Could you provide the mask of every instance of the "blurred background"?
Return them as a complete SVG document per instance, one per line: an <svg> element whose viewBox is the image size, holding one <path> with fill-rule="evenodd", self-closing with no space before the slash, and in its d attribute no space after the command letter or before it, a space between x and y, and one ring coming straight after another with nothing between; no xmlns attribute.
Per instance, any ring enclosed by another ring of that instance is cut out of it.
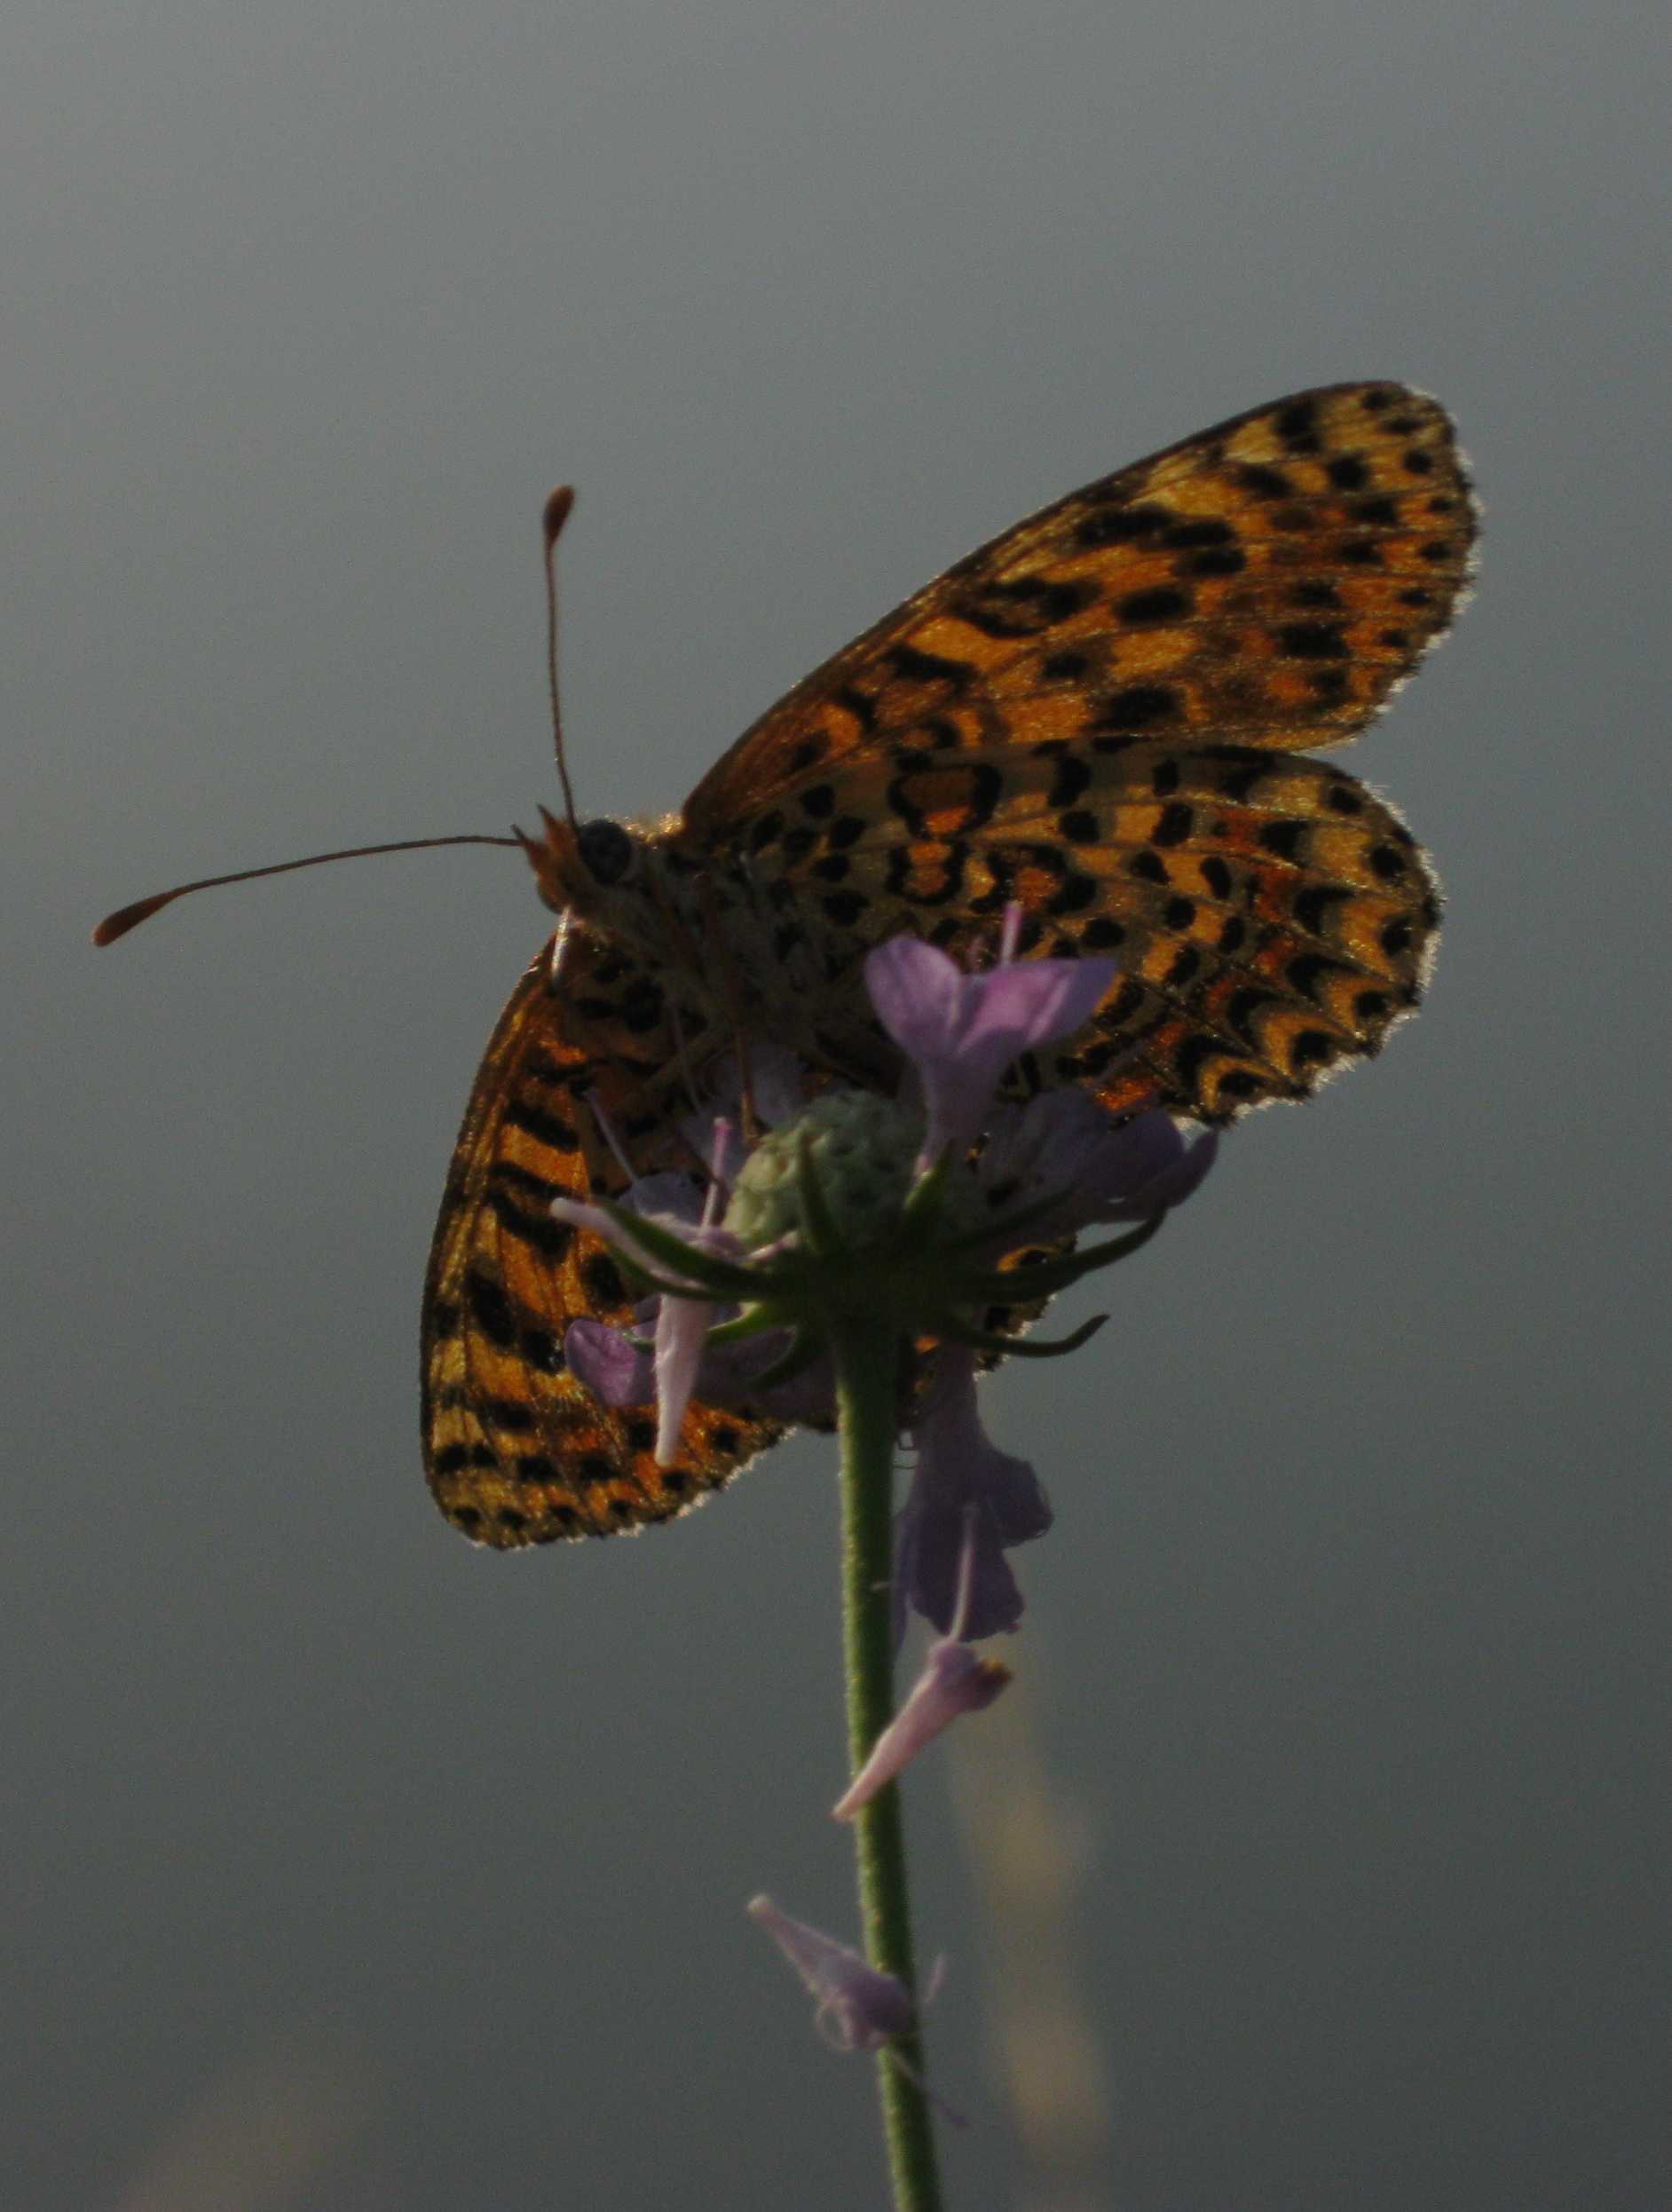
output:
<svg viewBox="0 0 1672 2212"><path fill-rule="evenodd" d="M947 2150L958 2208L1644 2207L1670 2201L1665 1142L1668 36L1659 10L1630 5L1053 4L20 4L4 33L5 826L8 1537L4 1573L7 2203L127 2212L880 2204L868 2069L817 2044L801 1995L740 1909L753 1891L851 1934L847 1843L824 1817L841 1773L831 1451L801 1439L672 1530L516 1558L472 1552L430 1508L414 1441L417 1294L452 1134L494 1015L545 927L516 856L467 850L374 861L196 899L104 954L86 933L106 908L192 875L377 839L502 828L555 796L543 691L538 514L553 481L580 485L564 576L567 729L588 811L670 808L756 711L911 588L1048 497L1236 410L1329 379L1405 377L1455 409L1488 507L1479 596L1454 637L1347 763L1394 797L1435 853L1451 905L1431 1004L1376 1064L1238 1130L1211 1186L1141 1258L1077 1300L1115 1319L1072 1366L1000 1376L987 1418L1046 1478L1058 1528L1022 1554L1021 1691L910 1785L925 1947L951 1955L931 2034L936 2082L978 2124Z"/></svg>

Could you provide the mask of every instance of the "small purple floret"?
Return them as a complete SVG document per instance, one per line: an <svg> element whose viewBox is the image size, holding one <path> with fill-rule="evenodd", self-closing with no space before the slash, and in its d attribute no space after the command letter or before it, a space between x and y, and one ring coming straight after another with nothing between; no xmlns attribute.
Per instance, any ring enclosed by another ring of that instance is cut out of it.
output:
<svg viewBox="0 0 1672 2212"><path fill-rule="evenodd" d="M903 1633L907 1606L947 1634L954 1629L974 1641L1017 1627L1024 1605L1005 1551L1045 1533L1053 1516L1031 1464L1000 1451L984 1434L976 1403L974 1357L961 1347L943 1347L927 1404L913 1434L919 1458L908 1497L895 1521L895 1601L896 1634Z"/></svg>
<svg viewBox="0 0 1672 2212"><path fill-rule="evenodd" d="M762 1387L759 1379L790 1349L789 1332L772 1329L737 1343L701 1349L691 1394L710 1406L734 1407L746 1404L775 1420L792 1425L829 1425L834 1418L835 1400L832 1363L826 1352L790 1379ZM648 1407L658 1399L657 1372L652 1352L639 1348L625 1331L587 1316L571 1323L564 1342L569 1371L603 1403L617 1409ZM652 1299L642 1308L644 1332L657 1329L662 1300ZM730 1320L734 1308L703 1305L704 1323Z"/></svg>
<svg viewBox="0 0 1672 2212"><path fill-rule="evenodd" d="M603 1404L617 1408L649 1405L655 1391L655 1370L651 1355L636 1347L624 1331L588 1316L572 1322L564 1336L564 1349L567 1369Z"/></svg>
<svg viewBox="0 0 1672 2212"><path fill-rule="evenodd" d="M1218 1134L1210 1131L1187 1140L1170 1114L1152 1108L1119 1125L1096 1100L1079 1089L1066 1086L1042 1094L1021 1106L998 1105L989 1117L989 1141L977 1164L978 1177L1000 1218L1020 1207L1050 1202L1050 1210L1029 1220L1029 1237L1047 1240L1099 1224L1140 1221L1182 1202L1200 1184L1217 1156Z"/></svg>
<svg viewBox="0 0 1672 2212"><path fill-rule="evenodd" d="M659 1298L655 1306L649 1389L644 1388L643 1355L621 1333L587 1317L572 1324L565 1336L565 1355L572 1370L603 1402L614 1405L648 1403L653 1396L658 1410L657 1465L667 1466L678 1457L683 1418L694 1393L709 1331L722 1312L712 1300L697 1296ZM691 1177L666 1172L631 1184L623 1203L628 1210L679 1234L694 1252L735 1257L742 1251L738 1241L709 1218L719 1185L712 1184L708 1203ZM551 1205L554 1216L634 1254L631 1224L613 1222L599 1207L559 1198ZM723 1122L716 1124L715 1146L723 1145L727 1132ZM652 1254L638 1254L660 1268Z"/></svg>
<svg viewBox="0 0 1672 2212"><path fill-rule="evenodd" d="M910 1993L899 1978L871 1967L857 1952L784 1912L764 1893L752 1900L746 1910L774 1940L816 2002L816 2024L826 2041L840 2051L875 2050L910 2031L916 2011Z"/></svg>
<svg viewBox="0 0 1672 2212"><path fill-rule="evenodd" d="M908 1056L922 1089L927 1126L924 1151L926 1162L938 1157L950 1146L961 1152L974 1142L1001 1075L1021 1054L1068 1037L1085 1024L1113 982L1115 963L1092 958L1005 962L982 973L967 975L943 951L904 935L873 949L864 965L867 989L881 1024Z"/></svg>
<svg viewBox="0 0 1672 2212"><path fill-rule="evenodd" d="M958 1718L990 1707L1013 1678L1010 1669L1000 1662L984 1658L966 1643L948 1636L931 1644L921 1674L889 1725L881 1732L858 1774L832 1809L833 1818L847 1821L899 1774L911 1760Z"/></svg>

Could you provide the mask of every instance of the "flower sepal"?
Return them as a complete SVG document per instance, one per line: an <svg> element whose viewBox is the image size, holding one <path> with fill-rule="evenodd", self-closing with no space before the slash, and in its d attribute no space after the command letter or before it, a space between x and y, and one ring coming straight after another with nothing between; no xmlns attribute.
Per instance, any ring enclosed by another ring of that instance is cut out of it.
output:
<svg viewBox="0 0 1672 2212"><path fill-rule="evenodd" d="M973 1273L964 1279L961 1302L982 1304L1015 1302L1020 1289L1029 1301L1056 1295L1089 1274L1123 1260L1140 1249L1157 1234L1165 1218L1165 1208L1124 1236L1105 1240L1083 1251L1031 1262L1023 1269Z"/></svg>
<svg viewBox="0 0 1672 2212"><path fill-rule="evenodd" d="M666 1296L705 1300L750 1300L757 1294L758 1278L755 1269L679 1234L648 1217L609 1199L596 1198L586 1205L557 1201L552 1210L561 1217L604 1237L617 1256L648 1289ZM657 1261L669 1272L663 1278L649 1262ZM603 1217L602 1226L585 1218L593 1213Z"/></svg>
<svg viewBox="0 0 1672 2212"><path fill-rule="evenodd" d="M1102 1329L1109 1317L1107 1314L1093 1315L1066 1338L1048 1340L1019 1338L966 1326L954 1316L943 1319L938 1325L939 1333L951 1342L984 1354L1036 1359L1050 1359L1064 1356L1079 1349Z"/></svg>

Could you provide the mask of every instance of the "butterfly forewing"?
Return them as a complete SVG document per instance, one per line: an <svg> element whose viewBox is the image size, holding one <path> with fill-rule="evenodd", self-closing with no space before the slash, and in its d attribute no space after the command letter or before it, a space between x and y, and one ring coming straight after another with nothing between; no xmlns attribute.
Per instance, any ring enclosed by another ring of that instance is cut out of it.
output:
<svg viewBox="0 0 1672 2212"><path fill-rule="evenodd" d="M719 1485L778 1433L773 1426L695 1403L689 1410L675 1465L655 1465L653 1411L604 1408L565 1369L563 1337L569 1323L584 1315L630 1327L633 1295L603 1244L552 1218L552 1198L618 1195L627 1181L603 1139L593 1102L633 1147L640 1173L687 1163L667 1110L666 1076L676 1052L663 987L622 951L577 930L567 935L556 972L549 944L524 974L490 1041L458 1141L433 1243L424 1298L422 1423L426 1470L441 1511L469 1537L502 1547L618 1531L673 1516Z"/></svg>
<svg viewBox="0 0 1672 2212"><path fill-rule="evenodd" d="M1333 764L1243 746L1072 747L1053 741L1020 756L957 755L885 780L885 769L852 767L833 780L839 803L824 816L754 847L756 870L792 884L817 924L846 926L878 938L911 929L960 956L974 956L1013 899L1026 910L1022 950L1114 956L1120 974L1088 1033L1050 1063L1047 1079L1087 1081L1116 1110L1148 1101L1213 1122L1273 1098L1302 1098L1340 1061L1371 1051L1417 999L1439 916L1438 891L1423 856L1393 811Z"/></svg>
<svg viewBox="0 0 1672 2212"><path fill-rule="evenodd" d="M686 812L697 841L723 840L748 816L879 752L905 757L1111 738L1230 742L1288 748L1330 745L1360 730L1448 623L1469 572L1475 511L1449 418L1437 402L1396 384L1324 387L1242 415L1073 494L958 563L801 683L750 729L698 786Z"/></svg>

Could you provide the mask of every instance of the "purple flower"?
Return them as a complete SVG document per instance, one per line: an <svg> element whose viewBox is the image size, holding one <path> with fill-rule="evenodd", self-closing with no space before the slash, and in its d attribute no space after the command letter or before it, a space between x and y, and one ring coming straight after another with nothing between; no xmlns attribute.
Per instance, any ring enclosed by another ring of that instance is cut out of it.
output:
<svg viewBox="0 0 1672 2212"><path fill-rule="evenodd" d="M942 1349L926 1408L912 1434L919 1458L910 1491L895 1521L895 1595L896 1633L903 1633L907 1606L943 1631L978 1639L1017 1627L1024 1604L1005 1553L1010 1547L1044 1534L1053 1516L1032 1465L997 1450L982 1427L976 1403L974 1360L967 1349L950 1345Z"/></svg>
<svg viewBox="0 0 1672 2212"><path fill-rule="evenodd" d="M960 2128L968 2124L963 2115L929 2090L893 2046L915 2026L919 2010L902 1979L871 1966L858 1953L784 1912L763 1893L752 1900L745 1909L777 1944L816 2002L816 2026L826 2042L841 2052L886 2050L890 2060L930 2098L952 2124ZM924 2001L931 2002L941 1980L941 1963L936 1963Z"/></svg>
<svg viewBox="0 0 1672 2212"><path fill-rule="evenodd" d="M1029 1466L995 1450L981 1431L966 1345L996 1353L1006 1347L981 1333L979 1315L1003 1295L994 1267L1020 1244L1063 1241L1095 1223L1140 1223L1130 1237L1040 1262L1032 1279L1041 1300L1136 1247L1208 1172L1218 1140L1185 1138L1168 1114L1150 1110L1118 1124L1092 1096L1069 1086L1017 1105L993 1102L993 1089L1017 1055L1083 1028L1113 980L1112 962L1013 959L1021 909L1011 906L995 967L967 976L943 952L912 937L895 938L870 953L865 974L878 1016L902 1048L926 1113L839 1086L808 1103L808 1073L788 1052L766 1045L751 1054L747 1085L737 1062L721 1063L712 1103L681 1124L689 1142L709 1160L708 1181L666 1172L631 1182L622 1210L555 1201L556 1216L610 1243L668 1289L636 1309L648 1344L591 1319L572 1323L564 1344L572 1372L608 1405L658 1405L657 1459L670 1464L690 1401L755 1408L782 1421L830 1423L834 1401L820 1267L837 1298L879 1300L902 1337L941 1339L940 1377L915 1428L920 1469L899 1525L900 1590L943 1630L951 1616L965 1505L974 1511L974 1635L1015 1626L1022 1604L1003 1552L1048 1526L1049 1510ZM745 1160L724 1104L746 1096L769 1132ZM786 1380L761 1382L793 1354ZM660 1235L647 1244L625 1213Z"/></svg>
<svg viewBox="0 0 1672 2212"><path fill-rule="evenodd" d="M603 1404L622 1409L650 1405L655 1394L655 1366L651 1351L639 1347L625 1331L588 1316L572 1322L565 1334L564 1348L567 1368Z"/></svg>
<svg viewBox="0 0 1672 2212"><path fill-rule="evenodd" d="M653 1396L658 1409L657 1465L670 1465L678 1454L684 1417L695 1389L709 1331L722 1310L693 1282L690 1296L660 1296L655 1307L652 1351L648 1357L622 1333L585 1317L570 1325L564 1349L572 1370L605 1403L643 1404ZM667 1173L631 1184L625 1203L630 1210L679 1233L693 1252L734 1258L743 1248L713 1218L722 1185L712 1181L706 1200L691 1178ZM664 1265L632 1239L631 1227L584 1203L556 1199L551 1207L556 1217L610 1241L654 1267ZM715 1151L723 1148L730 1132L722 1121L715 1126Z"/></svg>
<svg viewBox="0 0 1672 2212"><path fill-rule="evenodd" d="M773 1329L739 1342L702 1348L685 1402L693 1395L706 1404L731 1407L747 1404L786 1424L830 1425L834 1415L834 1386L829 1355L822 1355L798 1375L762 1388L759 1379L789 1348L788 1332ZM570 1371L604 1404L623 1409L648 1406L658 1398L659 1384L652 1352L640 1348L625 1331L585 1317L570 1324L564 1344ZM645 1330L657 1326L661 1304L693 1302L651 1300L641 1309ZM701 1308L714 1322L731 1319L733 1309L723 1305Z"/></svg>
<svg viewBox="0 0 1672 2212"><path fill-rule="evenodd" d="M707 1347L707 1331L734 1316L737 1307L699 1297L653 1297L641 1303L635 1316L652 1343L647 1350L627 1332L588 1316L571 1323L564 1342L569 1371L603 1403L617 1408L658 1407L657 1463L666 1465L677 1456L681 1426L692 1396L719 1406L751 1402L785 1423L829 1424L834 1412L834 1383L828 1356L821 1356L792 1379L761 1389L759 1380L784 1355L790 1345L787 1331L774 1330L729 1346ZM623 1202L633 1211L679 1234L694 1250L736 1256L742 1247L711 1219L722 1183L711 1182L706 1197L693 1177L666 1172L632 1183ZM562 1200L554 1202L555 1214L632 1252L631 1232L593 1206ZM722 1118L708 1128L717 1163L730 1143L730 1126ZM659 1273L666 1263L650 1260Z"/></svg>
<svg viewBox="0 0 1672 2212"><path fill-rule="evenodd" d="M961 1153L975 1142L999 1079L1020 1054L1069 1036L1086 1023L1115 979L1115 962L1092 958L1001 962L988 971L967 975L943 951L904 935L874 948L864 963L867 989L881 1024L906 1055L923 1092L927 1125L922 1157L927 1165L950 1147ZM1006 946L1015 933L1007 924Z"/></svg>
<svg viewBox="0 0 1672 2212"><path fill-rule="evenodd" d="M746 1908L751 1917L769 1934L816 2002L816 2024L821 2034L839 2051L874 2050L911 2030L917 2012L910 1993L899 1978L873 1968L858 1953L782 1911L771 1899L762 1894L753 1899Z"/></svg>
<svg viewBox="0 0 1672 2212"><path fill-rule="evenodd" d="M1208 1131L1187 1140L1170 1114L1152 1108L1118 1124L1093 1097L1073 1086L1042 1093L1021 1106L999 1103L988 1117L988 1141L976 1165L977 1178L990 1205L999 1216L1051 1201L1050 1210L1029 1219L1028 1237L1046 1242L1094 1225L1145 1221L1184 1201L1203 1181L1217 1156L1218 1134Z"/></svg>
<svg viewBox="0 0 1672 2212"><path fill-rule="evenodd" d="M1000 1662L984 1659L962 1639L966 1631L975 1566L974 1513L966 1508L957 1612L949 1635L932 1643L921 1674L894 1718L880 1733L861 1768L832 1811L834 1818L848 1821L956 1718L990 1707L1013 1678L1011 1670Z"/></svg>

